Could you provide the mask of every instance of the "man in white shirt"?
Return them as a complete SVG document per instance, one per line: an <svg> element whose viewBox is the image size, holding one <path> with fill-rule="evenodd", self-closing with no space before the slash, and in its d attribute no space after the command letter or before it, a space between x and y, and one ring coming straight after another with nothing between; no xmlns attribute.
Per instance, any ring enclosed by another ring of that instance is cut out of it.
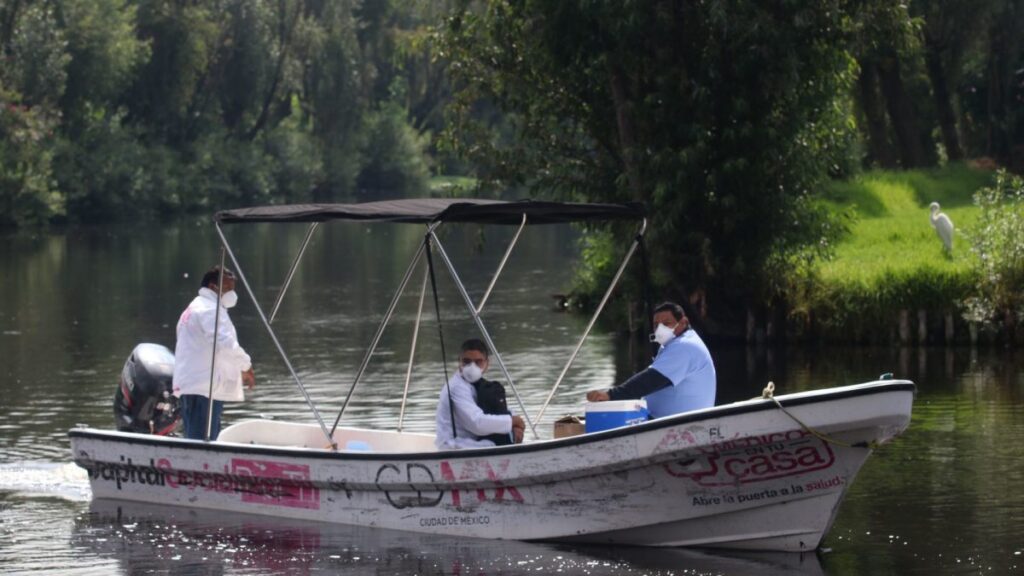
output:
<svg viewBox="0 0 1024 576"><path fill-rule="evenodd" d="M482 437L495 434L511 434L516 444L522 441L525 424L523 417L509 414L487 414L477 403L477 390L475 384L482 381L482 376L489 365L489 353L485 344L476 338L464 342L461 347L459 368L446 385L442 388L436 412L436 432L435 445L441 450L464 448L496 446L494 441ZM452 417L453 410L455 414L454 423Z"/></svg>
<svg viewBox="0 0 1024 576"><path fill-rule="evenodd" d="M209 409L211 374L214 350L214 331L216 322L216 363L213 367L213 416L210 429L210 440L215 440L219 434L221 415L224 401L244 401L243 381L250 390L256 386L250 357L239 344L236 331L227 310L237 304L234 273L225 269L223 276L223 290L221 294L219 321L216 316L220 267L216 266L204 275L198 295L183 312L178 322L173 379L173 393L180 398L185 438L201 440L205 438Z"/></svg>

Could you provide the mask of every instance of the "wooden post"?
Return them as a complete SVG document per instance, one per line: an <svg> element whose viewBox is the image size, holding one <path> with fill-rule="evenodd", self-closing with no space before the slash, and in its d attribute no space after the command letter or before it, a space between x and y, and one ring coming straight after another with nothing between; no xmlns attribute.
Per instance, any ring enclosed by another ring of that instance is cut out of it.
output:
<svg viewBox="0 0 1024 576"><path fill-rule="evenodd" d="M945 322L945 340L946 344L952 344L954 341L954 327L953 314L950 312L946 312L944 320Z"/></svg>
<svg viewBox="0 0 1024 576"><path fill-rule="evenodd" d="M918 318L918 343L922 345L927 343L927 337L928 333L927 326L927 311L923 309L919 309L917 314Z"/></svg>
<svg viewBox="0 0 1024 576"><path fill-rule="evenodd" d="M908 344L910 339L910 328L909 311L903 308L899 313L899 335L900 343L904 345Z"/></svg>

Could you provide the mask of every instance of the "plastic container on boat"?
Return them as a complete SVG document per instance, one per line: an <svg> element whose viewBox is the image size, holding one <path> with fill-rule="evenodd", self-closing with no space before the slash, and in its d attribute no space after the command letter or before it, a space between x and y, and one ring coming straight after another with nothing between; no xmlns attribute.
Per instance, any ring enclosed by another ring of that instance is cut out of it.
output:
<svg viewBox="0 0 1024 576"><path fill-rule="evenodd" d="M636 400L616 400L601 402L586 403L585 432L589 433L637 424L647 421L649 414L645 400L640 399Z"/></svg>

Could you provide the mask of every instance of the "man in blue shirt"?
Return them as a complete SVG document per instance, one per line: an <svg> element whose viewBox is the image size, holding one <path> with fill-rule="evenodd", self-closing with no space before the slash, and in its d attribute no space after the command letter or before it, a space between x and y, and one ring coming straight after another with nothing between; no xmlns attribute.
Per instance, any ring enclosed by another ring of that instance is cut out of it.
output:
<svg viewBox="0 0 1024 576"><path fill-rule="evenodd" d="M688 411L714 406L716 387L716 375L714 365L708 349L690 325L682 307L672 302L666 302L655 307L653 319L656 329L650 340L660 343L661 347L651 366L633 376L625 382L606 391L592 391L587 393L587 400L592 402L645 398L652 419Z"/></svg>

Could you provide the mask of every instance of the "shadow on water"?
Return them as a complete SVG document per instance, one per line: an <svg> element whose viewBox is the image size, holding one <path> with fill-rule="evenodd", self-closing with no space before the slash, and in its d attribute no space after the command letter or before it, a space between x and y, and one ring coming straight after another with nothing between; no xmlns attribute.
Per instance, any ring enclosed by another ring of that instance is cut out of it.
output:
<svg viewBox="0 0 1024 576"><path fill-rule="evenodd" d="M110 500L95 500L74 524L70 544L81 553L108 559L124 574L163 572L178 574L273 573L305 574L309 573L479 575L531 573L550 573L604 575L636 573L653 574L824 574L814 554L729 554L711 551L583 546L458 538L267 517Z"/></svg>

